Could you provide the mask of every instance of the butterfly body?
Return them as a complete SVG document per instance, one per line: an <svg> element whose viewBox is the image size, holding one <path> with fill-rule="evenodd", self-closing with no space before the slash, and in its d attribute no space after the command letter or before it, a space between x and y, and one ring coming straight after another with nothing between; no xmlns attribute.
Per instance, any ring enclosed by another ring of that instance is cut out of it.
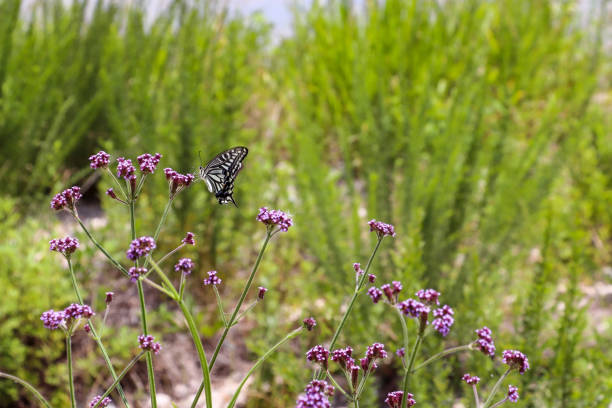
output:
<svg viewBox="0 0 612 408"><path fill-rule="evenodd" d="M199 170L200 178L205 181L208 189L211 193L214 193L220 204L232 203L237 207L233 197L234 182L239 172L242 168L242 163L248 153L248 148L241 146L232 148L220 153L216 156L205 166L200 166Z"/></svg>

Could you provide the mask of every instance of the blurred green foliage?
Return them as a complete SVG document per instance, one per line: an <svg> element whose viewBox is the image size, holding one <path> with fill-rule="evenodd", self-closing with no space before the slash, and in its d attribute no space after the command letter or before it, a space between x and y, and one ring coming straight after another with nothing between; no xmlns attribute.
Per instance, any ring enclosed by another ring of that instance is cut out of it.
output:
<svg viewBox="0 0 612 408"><path fill-rule="evenodd" d="M277 355L263 368L248 406L289 407L310 377L302 355L307 348L329 338L353 284L352 261L365 263L373 244L365 223L371 217L395 224L399 236L385 242L373 267L380 281L401 280L408 295L422 287L435 287L457 312L455 328L444 342L431 336L423 347L426 354L473 339L473 330L486 324L495 331L498 349L517 347L528 353L533 369L523 377L510 379L521 387L521 406L605 406L611 399L611 316L590 313L605 307L584 296L582 288L599 281L611 282L600 270L610 262L612 211L612 140L610 107L592 101L609 95L610 58L601 49L601 21L579 27L575 2L515 0L445 2L397 0L369 1L360 9L345 1L294 7L293 33L273 43L270 24L260 15L238 16L207 2L175 2L148 23L144 9L97 2L40 2L26 16L19 14L19 1L0 0L0 193L17 197L23 209L34 209L56 191L77 181L86 187L98 181L86 170L87 156L102 148L114 154L133 157L143 152L163 152L162 166L193 172L201 149L203 160L232 145L247 145L251 151L235 188L239 210L220 206L199 183L179 196L161 238L161 246L171 247L187 229L198 234L197 259L203 271L214 267L227 277L242 277L255 258L263 233L253 220L258 205L278 207L294 213L296 227L276 238L264 259L258 280L271 289L255 317L258 323L247 343L252 353L260 353L299 319L311 314L319 318L319 330ZM499 368L480 355L454 357L423 374L413 390L421 406L449 406L458 398L471 402L457 379L467 370L482 377ZM367 298L360 302L340 341L361 350L374 341L384 342L392 350L399 346L398 323L383 307L372 307ZM160 174L150 179L139 205L139 230L152 231L165 204L166 184ZM202 308L203 334L210 336L214 328L214 299L193 284L194 302ZM125 214L111 202L102 203L112 224L127 226ZM104 232L109 247L118 252L127 245L127 232L122 239L112 230ZM35 280L52 267L43 262L19 272ZM226 296L234 298L243 281L224 278ZM374 381L396 383L393 362ZM37 310L51 305L37 297L35 304L1 305ZM13 221L4 228L18 238L25 233ZM24 254L7 245L5 257L21 260ZM373 389L365 406L377 406L382 399ZM16 269L4 263L0 280L7 280ZM37 341L49 337L35 324L31 335ZM102 191L111 183L106 178L87 197ZM68 280L57 286L59 297L67 294ZM33 319L22 310L16 319Z"/></svg>

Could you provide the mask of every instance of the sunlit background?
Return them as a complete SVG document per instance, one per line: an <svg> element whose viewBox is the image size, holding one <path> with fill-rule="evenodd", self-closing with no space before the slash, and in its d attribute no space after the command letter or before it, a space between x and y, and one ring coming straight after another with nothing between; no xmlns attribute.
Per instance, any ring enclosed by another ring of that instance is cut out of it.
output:
<svg viewBox="0 0 612 408"><path fill-rule="evenodd" d="M612 192L611 7L600 1L467 0L463 1L405 0L319 1L70 1L0 0L0 365L0 370L21 376L37 386L58 407L68 406L64 344L61 334L43 329L39 314L75 301L63 259L48 250L48 240L71 233L83 243L75 258L78 276L94 309L104 310L104 291L116 292L105 335L113 362L122 367L134 353L140 329L136 288L97 253L71 219L51 212L48 202L55 193L76 184L85 191L79 210L100 241L121 260L130 241L128 212L103 194L113 181L89 169L87 157L101 149L117 157L162 152L161 166L194 172L200 162L231 146L244 145L251 149L234 188L239 208L219 205L201 182L178 195L158 245L169 251L188 230L196 233L197 245L181 255L193 257L198 270L190 276L186 293L208 348L213 348L221 327L213 294L200 284L207 271L215 268L223 278L222 294L228 306L235 302L266 232L254 219L260 206L284 209L294 216L295 225L288 233L275 236L254 283L270 288L265 299L232 334L215 369L213 385L218 400L230 395L252 362L307 315L318 318L318 328L281 349L259 370L246 390L245 407L291 407L313 373L303 354L315 344L328 342L354 285L353 262L366 262L375 241L366 224L371 217L396 225L397 238L385 240L373 268L380 282L402 280L406 298L422 287L436 288L455 310L456 323L448 337L428 336L423 356L474 340L474 329L487 325L493 330L498 349L517 348L528 354L533 369L512 381L522 390L518 407L609 407L612 402ZM150 290L151 331L163 340L164 350L156 359L160 406L187 406L200 381L196 355L175 304ZM420 407L473 407L472 392L458 381L465 371L480 375L488 385L504 368L481 355L465 354L449 358L420 373L410 386ZM377 340L392 352L401 346L400 324L388 308L361 297L339 343L360 350ZM82 406L110 381L95 345L84 333L74 336L77 399ZM160 170L149 179L137 208L139 233L151 235L167 201L167 184ZM398 388L400 362L391 357L379 368L364 398L363 407L382 407L385 393ZM33 407L32 397L9 381L0 380L0 407ZM122 383L130 398L146 402L147 373L142 363ZM339 396L334 406L347 406Z"/></svg>

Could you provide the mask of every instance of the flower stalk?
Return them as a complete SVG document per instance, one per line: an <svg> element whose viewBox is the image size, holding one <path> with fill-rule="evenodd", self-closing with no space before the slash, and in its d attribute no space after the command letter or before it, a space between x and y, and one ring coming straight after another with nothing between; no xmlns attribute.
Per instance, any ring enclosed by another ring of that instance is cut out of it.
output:
<svg viewBox="0 0 612 408"><path fill-rule="evenodd" d="M501 385L505 378L507 377L511 370L511 368L508 368L502 375L499 379L495 384L488 397L482 405L482 408L487 408L492 401L498 389Z"/></svg>
<svg viewBox="0 0 612 408"><path fill-rule="evenodd" d="M47 408L52 408L50 404L35 387L30 384L26 381L18 377L2 372L0 372L0 378L5 378L13 381L23 386L34 395L38 400L40 402Z"/></svg>
<svg viewBox="0 0 612 408"><path fill-rule="evenodd" d="M72 357L71 336L72 332L68 331L66 333L66 346L67 360L69 383L69 390L71 402L71 407L76 408L76 402L74 384L74 380L72 368Z"/></svg>

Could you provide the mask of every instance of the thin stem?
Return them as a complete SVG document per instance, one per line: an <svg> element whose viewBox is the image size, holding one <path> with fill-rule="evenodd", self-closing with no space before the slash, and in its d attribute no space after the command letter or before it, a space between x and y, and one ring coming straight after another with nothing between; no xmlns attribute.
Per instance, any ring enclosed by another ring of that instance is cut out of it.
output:
<svg viewBox="0 0 612 408"><path fill-rule="evenodd" d="M288 341L298 335L301 331L303 327L299 327L291 332L275 345L271 348L261 357L258 360L251 368L246 375L235 392L230 403L228 404L228 408L232 408L234 407L242 389L248 379L255 370L275 351L281 346Z"/></svg>
<svg viewBox="0 0 612 408"><path fill-rule="evenodd" d="M129 371L142 356L146 353L148 354L148 352L142 351L133 359L128 364L119 375L112 384L105 392L101 397L99 401L93 408L98 408L101 403L103 399L110 395L110 393L115 389L113 388L118 387L120 381Z"/></svg>
<svg viewBox="0 0 612 408"><path fill-rule="evenodd" d="M354 400L354 398L349 395L336 381L328 370L327 369L326 374L327 378L329 379L333 386L337 389L350 401Z"/></svg>
<svg viewBox="0 0 612 408"><path fill-rule="evenodd" d="M404 351L408 349L408 330L404 315L402 313L397 307L393 307L397 313L401 323L402 328L403 342ZM401 359L405 369L407 370L405 366L404 358L402 355Z"/></svg>
<svg viewBox="0 0 612 408"><path fill-rule="evenodd" d="M478 393L476 384L473 384L472 386L474 394L476 408L480 408L480 401Z"/></svg>
<svg viewBox="0 0 612 408"><path fill-rule="evenodd" d="M149 383L149 387L151 402L151 407L156 408L157 407L156 394L156 387L155 382L153 365L151 353L149 351L146 355L147 370ZM142 281L139 279L137 282L138 288L139 300L141 311L141 317L143 332L144 336L148 335L147 318L145 301L143 288Z"/></svg>
<svg viewBox="0 0 612 408"><path fill-rule="evenodd" d="M11 380L23 386L32 393L33 393L38 400L47 408L51 408L51 405L49 403L36 388L24 380L18 377L2 372L0 372L0 378L6 378Z"/></svg>
<svg viewBox="0 0 612 408"><path fill-rule="evenodd" d="M136 239L135 218L135 213L134 215L135 209L135 203L133 199L129 201L130 216L131 232L131 239L134 240Z"/></svg>
<svg viewBox="0 0 612 408"><path fill-rule="evenodd" d="M146 283L159 291L169 296L170 298L174 298L174 295L169 291L149 279L145 277L141 279L144 283Z"/></svg>
<svg viewBox="0 0 612 408"><path fill-rule="evenodd" d="M179 298L182 299L183 297L185 282L185 273L183 273L181 272L179 288Z"/></svg>
<svg viewBox="0 0 612 408"><path fill-rule="evenodd" d="M92 243L106 256L113 265L121 271L124 275L129 276L128 271L117 261L97 242L93 237L80 218L75 214L75 218Z"/></svg>
<svg viewBox="0 0 612 408"><path fill-rule="evenodd" d="M495 408L502 405L504 403L509 399L506 396L505 398L499 401L490 407L491 408Z"/></svg>
<svg viewBox="0 0 612 408"><path fill-rule="evenodd" d="M168 258L179 250L185 246L185 244L183 243L177 247L169 252L165 255L156 263L161 264Z"/></svg>
<svg viewBox="0 0 612 408"><path fill-rule="evenodd" d="M354 408L359 408L359 401L358 399L354 399Z"/></svg>
<svg viewBox="0 0 612 408"><path fill-rule="evenodd" d="M496 383L490 393L487 399L482 406L482 408L487 408L488 406L491 402L494 397L495 394L503 381L510 372L512 368L508 368Z"/></svg>
<svg viewBox="0 0 612 408"><path fill-rule="evenodd" d="M71 333L67 332L66 335L66 343L67 363L68 367L69 387L70 396L71 400L71 404L72 408L76 408L76 402L74 386L74 381L72 367L72 360L71 337Z"/></svg>
<svg viewBox="0 0 612 408"><path fill-rule="evenodd" d="M122 193L125 200L127 201L128 199L128 197L121 184L112 171L108 167L106 168L107 172L111 175L111 177L117 185Z"/></svg>
<svg viewBox="0 0 612 408"><path fill-rule="evenodd" d="M362 393L366 383L370 375L373 370L370 367L364 374L362 380L358 386L358 387L355 398L356 400L359 399Z"/></svg>
<svg viewBox="0 0 612 408"><path fill-rule="evenodd" d="M153 268L161 279L164 284L166 284L170 293L170 297L174 299L174 300L178 300L179 299L179 295L172 283L166 275L160 268L158 264L149 256L147 259L148 259L151 264Z"/></svg>
<svg viewBox="0 0 612 408"><path fill-rule="evenodd" d="M454 353L471 349L471 344L468 344L447 349L431 357L424 362L420 364L414 368L413 373L422 368L434 362L443 357Z"/></svg>
<svg viewBox="0 0 612 408"><path fill-rule="evenodd" d="M155 232L153 236L154 241L157 241L163 225L164 224L172 204L174 197L175 196L171 196L168 201L165 207L159 222L156 228ZM159 263L161 263L168 256L169 256L177 250L183 246L181 245L162 258ZM147 267L149 262L149 258L147 258L144 263L144 267Z"/></svg>
<svg viewBox="0 0 612 408"><path fill-rule="evenodd" d="M233 326L239 323L242 318L252 309L257 305L258 301L255 301L253 302L245 308L245 310L240 313L236 318L232 325Z"/></svg>
<svg viewBox="0 0 612 408"><path fill-rule="evenodd" d="M225 327L227 328L228 324L227 319L226 321L225 313L223 307L222 300L219 293L217 288L216 285L212 285L213 287L214 292L216 296L219 313L223 322Z"/></svg>
<svg viewBox="0 0 612 408"><path fill-rule="evenodd" d="M406 408L407 404L407 398L409 379L419 347L423 339L422 333L418 333L410 358L409 362L408 367L405 372L403 382L402 388L403 392L402 403L402 408Z"/></svg>

